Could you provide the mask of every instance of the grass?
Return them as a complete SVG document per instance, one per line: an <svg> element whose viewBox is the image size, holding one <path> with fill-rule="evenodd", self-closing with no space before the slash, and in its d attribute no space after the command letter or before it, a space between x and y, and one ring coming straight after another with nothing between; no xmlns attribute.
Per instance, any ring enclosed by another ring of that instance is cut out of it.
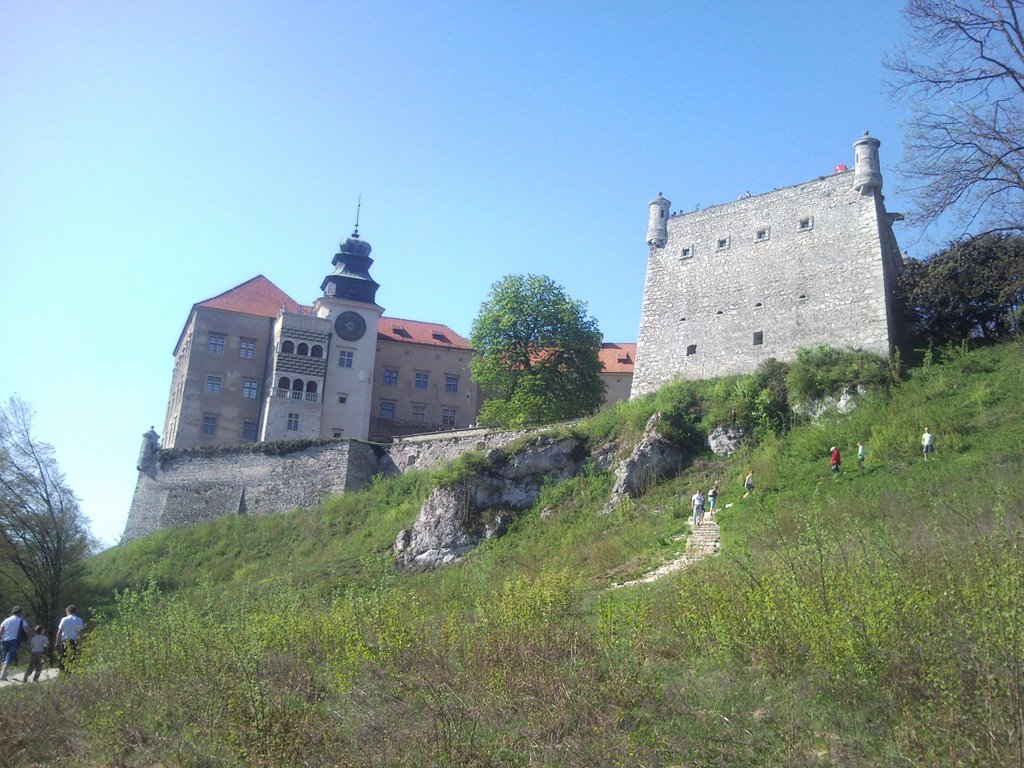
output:
<svg viewBox="0 0 1024 768"><path fill-rule="evenodd" d="M1024 451L1024 347L1012 344L969 352L960 348L863 397L850 415L830 414L780 435L761 429L759 443L725 459L700 452L686 471L608 513L612 476L597 471L545 487L537 504L455 566L424 574L394 572L387 550L444 474L412 473L327 502L320 508L260 519L237 517L155 535L108 551L90 561L91 636L79 673L57 685L3 691L0 719L10 765L64 764L107 766L402 766L949 765L1016 766L1024 765L1024 538L1024 497L1019 480ZM685 443L693 423L733 409L750 382L733 380L674 386L574 427L592 447L616 440L625 451L654 411L673 412L672 434ZM718 484L722 554L647 586L612 590L607 585L642 574L676 554L693 490ZM938 435L936 461L921 461L919 438L926 424ZM833 478L827 450L835 444L844 452L844 471ZM742 480L753 468L756 494L743 500ZM857 441L869 449L863 470L854 461Z"/></svg>

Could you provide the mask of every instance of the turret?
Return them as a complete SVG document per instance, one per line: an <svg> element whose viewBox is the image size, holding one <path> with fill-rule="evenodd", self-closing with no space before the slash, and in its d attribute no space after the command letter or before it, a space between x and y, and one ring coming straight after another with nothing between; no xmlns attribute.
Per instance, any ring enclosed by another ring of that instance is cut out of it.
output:
<svg viewBox="0 0 1024 768"><path fill-rule="evenodd" d="M150 430L144 434L140 451L137 463L137 471L144 472L148 470L153 466L156 453L159 447L159 437L152 426Z"/></svg>
<svg viewBox="0 0 1024 768"><path fill-rule="evenodd" d="M880 143L878 139L871 137L866 130L864 135L854 144L855 158L854 189L866 195L872 191L880 191L882 187L882 178L878 150Z"/></svg>
<svg viewBox="0 0 1024 768"><path fill-rule="evenodd" d="M667 222L669 215L670 201L664 198L660 192L658 196L649 203L649 223L647 233L647 245L662 248L667 244Z"/></svg>

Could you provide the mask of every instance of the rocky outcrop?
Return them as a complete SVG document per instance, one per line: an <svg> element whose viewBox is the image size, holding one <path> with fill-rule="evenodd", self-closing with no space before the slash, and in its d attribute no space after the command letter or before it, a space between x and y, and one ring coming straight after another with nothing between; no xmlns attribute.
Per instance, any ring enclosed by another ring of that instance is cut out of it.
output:
<svg viewBox="0 0 1024 768"><path fill-rule="evenodd" d="M679 449L660 435L656 427L663 417L660 413L654 413L645 426L644 434L629 456L619 464L615 471L616 480L608 506L606 511L612 511L625 497L635 498L648 490L655 481L676 474L682 466L685 457Z"/></svg>
<svg viewBox="0 0 1024 768"><path fill-rule="evenodd" d="M808 416L812 419L818 419L826 413L834 410L841 414L847 414L857 406L859 397L867 393L867 388L861 385L854 387L848 387L838 394L803 405L793 405L792 409L795 413Z"/></svg>
<svg viewBox="0 0 1024 768"><path fill-rule="evenodd" d="M435 489L424 504L412 528L399 532L394 549L400 565L409 568L426 570L452 562L474 548L484 539L503 534L515 513L530 506L536 501L545 480L561 480L572 476L577 472L586 456L583 444L575 437L557 439L541 436L513 455L494 449L487 455L486 469L451 486Z"/></svg>
<svg viewBox="0 0 1024 768"><path fill-rule="evenodd" d="M711 432L706 441L708 446L717 456L729 456L740 448L746 436L746 432L742 427L720 425Z"/></svg>

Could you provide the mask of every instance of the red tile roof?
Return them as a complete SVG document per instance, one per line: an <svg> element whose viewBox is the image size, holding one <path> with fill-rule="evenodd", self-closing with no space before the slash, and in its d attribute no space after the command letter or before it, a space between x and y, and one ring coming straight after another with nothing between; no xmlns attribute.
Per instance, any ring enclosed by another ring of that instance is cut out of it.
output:
<svg viewBox="0 0 1024 768"><path fill-rule="evenodd" d="M636 343L603 343L598 357L604 365L603 373L633 373L636 354Z"/></svg>
<svg viewBox="0 0 1024 768"><path fill-rule="evenodd" d="M276 318L282 306L290 313L301 314L301 306L269 280L262 275L259 275L221 294L196 304L200 306L267 317Z"/></svg>
<svg viewBox="0 0 1024 768"><path fill-rule="evenodd" d="M383 317L379 318L378 331L378 339L440 347L472 350L469 341L453 331L445 325L397 318Z"/></svg>

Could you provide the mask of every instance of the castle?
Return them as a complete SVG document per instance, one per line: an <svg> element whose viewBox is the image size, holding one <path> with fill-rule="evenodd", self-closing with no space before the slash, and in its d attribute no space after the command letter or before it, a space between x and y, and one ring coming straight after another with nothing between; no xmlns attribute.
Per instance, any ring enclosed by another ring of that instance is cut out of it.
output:
<svg viewBox="0 0 1024 768"><path fill-rule="evenodd" d="M838 166L830 176L693 212L669 214L671 203L660 194L650 203L647 237L649 252L631 397L654 391L673 378L702 379L751 372L765 359L793 360L798 348L822 345L861 349L886 355L893 351L897 330L893 299L894 284L903 263L891 226L903 216L885 211L877 140L866 133L854 145L855 169Z"/></svg>

